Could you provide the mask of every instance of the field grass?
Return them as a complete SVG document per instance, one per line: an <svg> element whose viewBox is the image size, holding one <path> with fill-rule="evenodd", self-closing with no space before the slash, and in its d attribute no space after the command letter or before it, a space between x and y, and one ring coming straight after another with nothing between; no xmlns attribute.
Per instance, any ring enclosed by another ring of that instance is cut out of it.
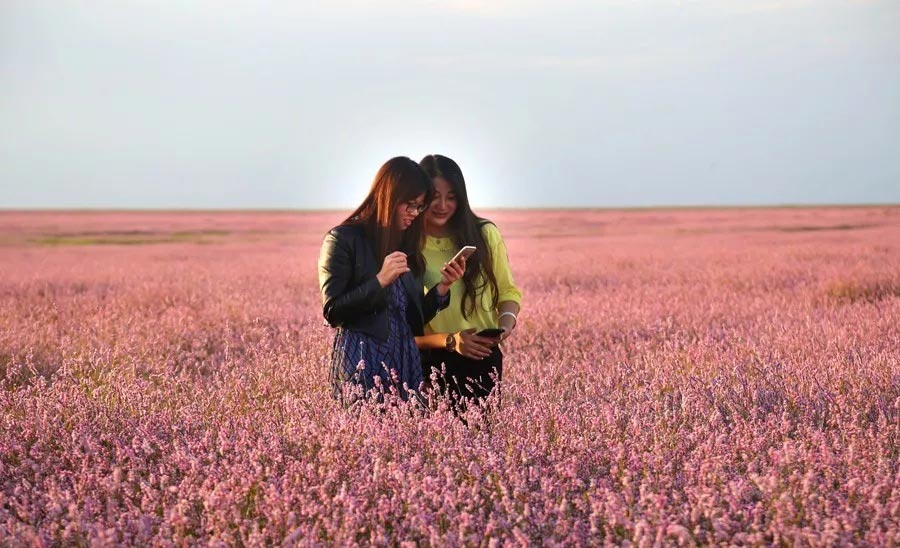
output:
<svg viewBox="0 0 900 548"><path fill-rule="evenodd" d="M424 414L400 406L347 412L331 399L325 364L333 332L323 325L315 269L321 238L343 213L163 212L0 212L0 538L13 545L166 544L262 544L577 545L898 545L900 537L900 207L763 209L487 211L505 237L516 280L525 294L520 324L506 346L502 408L485 416L472 414L467 427L444 409Z"/></svg>
<svg viewBox="0 0 900 548"><path fill-rule="evenodd" d="M218 238L229 235L230 231L222 230L188 230L169 232L164 232L133 230L123 230L121 231L108 231L54 234L28 237L26 241L30 244L55 246L64 245L139 245L163 243L193 242L202 244L213 243Z"/></svg>

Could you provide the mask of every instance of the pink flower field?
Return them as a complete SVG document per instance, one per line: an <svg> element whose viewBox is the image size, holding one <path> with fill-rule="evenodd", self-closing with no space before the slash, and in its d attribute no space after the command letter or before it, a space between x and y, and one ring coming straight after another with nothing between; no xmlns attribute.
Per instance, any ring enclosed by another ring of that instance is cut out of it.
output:
<svg viewBox="0 0 900 548"><path fill-rule="evenodd" d="M323 325L315 267L322 236L343 213L0 212L0 540L7 545L467 545L900 545L900 207L821 208L485 212L505 235L515 276L525 294L520 324L506 346L501 409L485 416L472 411L466 425L443 408L427 414L399 405L348 412L331 399L326 363L332 331Z"/></svg>

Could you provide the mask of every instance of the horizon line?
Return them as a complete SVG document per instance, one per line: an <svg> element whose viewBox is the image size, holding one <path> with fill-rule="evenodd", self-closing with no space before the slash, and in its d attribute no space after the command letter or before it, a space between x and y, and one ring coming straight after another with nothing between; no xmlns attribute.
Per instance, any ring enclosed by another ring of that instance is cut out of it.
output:
<svg viewBox="0 0 900 548"><path fill-rule="evenodd" d="M871 203L820 203L743 204L713 205L706 204L674 205L621 206L528 206L516 207L510 206L478 207L473 209L496 211L619 211L721 209L826 209L848 208L900 207L900 202ZM57 207L35 208L0 207L0 213L121 213L125 212L140 213L227 213L232 212L255 213L335 213L353 211L353 207L343 208L294 208L272 207L225 208L157 207L138 208L132 207Z"/></svg>

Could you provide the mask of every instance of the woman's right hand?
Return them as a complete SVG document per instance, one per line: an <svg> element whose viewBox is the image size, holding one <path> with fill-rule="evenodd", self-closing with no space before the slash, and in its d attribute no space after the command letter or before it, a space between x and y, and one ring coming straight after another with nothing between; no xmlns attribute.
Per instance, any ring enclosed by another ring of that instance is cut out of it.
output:
<svg viewBox="0 0 900 548"><path fill-rule="evenodd" d="M464 357L475 360L480 360L491 355L492 348L497 345L497 340L476 335L476 328L470 328L470 329L458 332L454 335L457 352Z"/></svg>
<svg viewBox="0 0 900 548"><path fill-rule="evenodd" d="M385 257L381 271L376 276L380 284L383 288L388 286L395 281L403 274L410 271L407 260L407 255L399 250L390 254Z"/></svg>

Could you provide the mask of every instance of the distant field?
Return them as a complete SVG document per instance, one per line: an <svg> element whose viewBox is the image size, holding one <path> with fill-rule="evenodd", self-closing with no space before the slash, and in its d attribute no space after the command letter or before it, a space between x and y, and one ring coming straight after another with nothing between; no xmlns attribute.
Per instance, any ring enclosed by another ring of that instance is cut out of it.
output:
<svg viewBox="0 0 900 548"><path fill-rule="evenodd" d="M15 544L129 543L325 544L417 542L422 545L578 544L900 544L900 207L763 209L488 211L506 239L515 277L525 293L521 322L507 346L502 411L467 427L443 411L419 417L397 409L351 415L331 401L325 365L332 330L323 326L315 266L322 235L342 218L342 213L0 212L0 538Z"/></svg>

